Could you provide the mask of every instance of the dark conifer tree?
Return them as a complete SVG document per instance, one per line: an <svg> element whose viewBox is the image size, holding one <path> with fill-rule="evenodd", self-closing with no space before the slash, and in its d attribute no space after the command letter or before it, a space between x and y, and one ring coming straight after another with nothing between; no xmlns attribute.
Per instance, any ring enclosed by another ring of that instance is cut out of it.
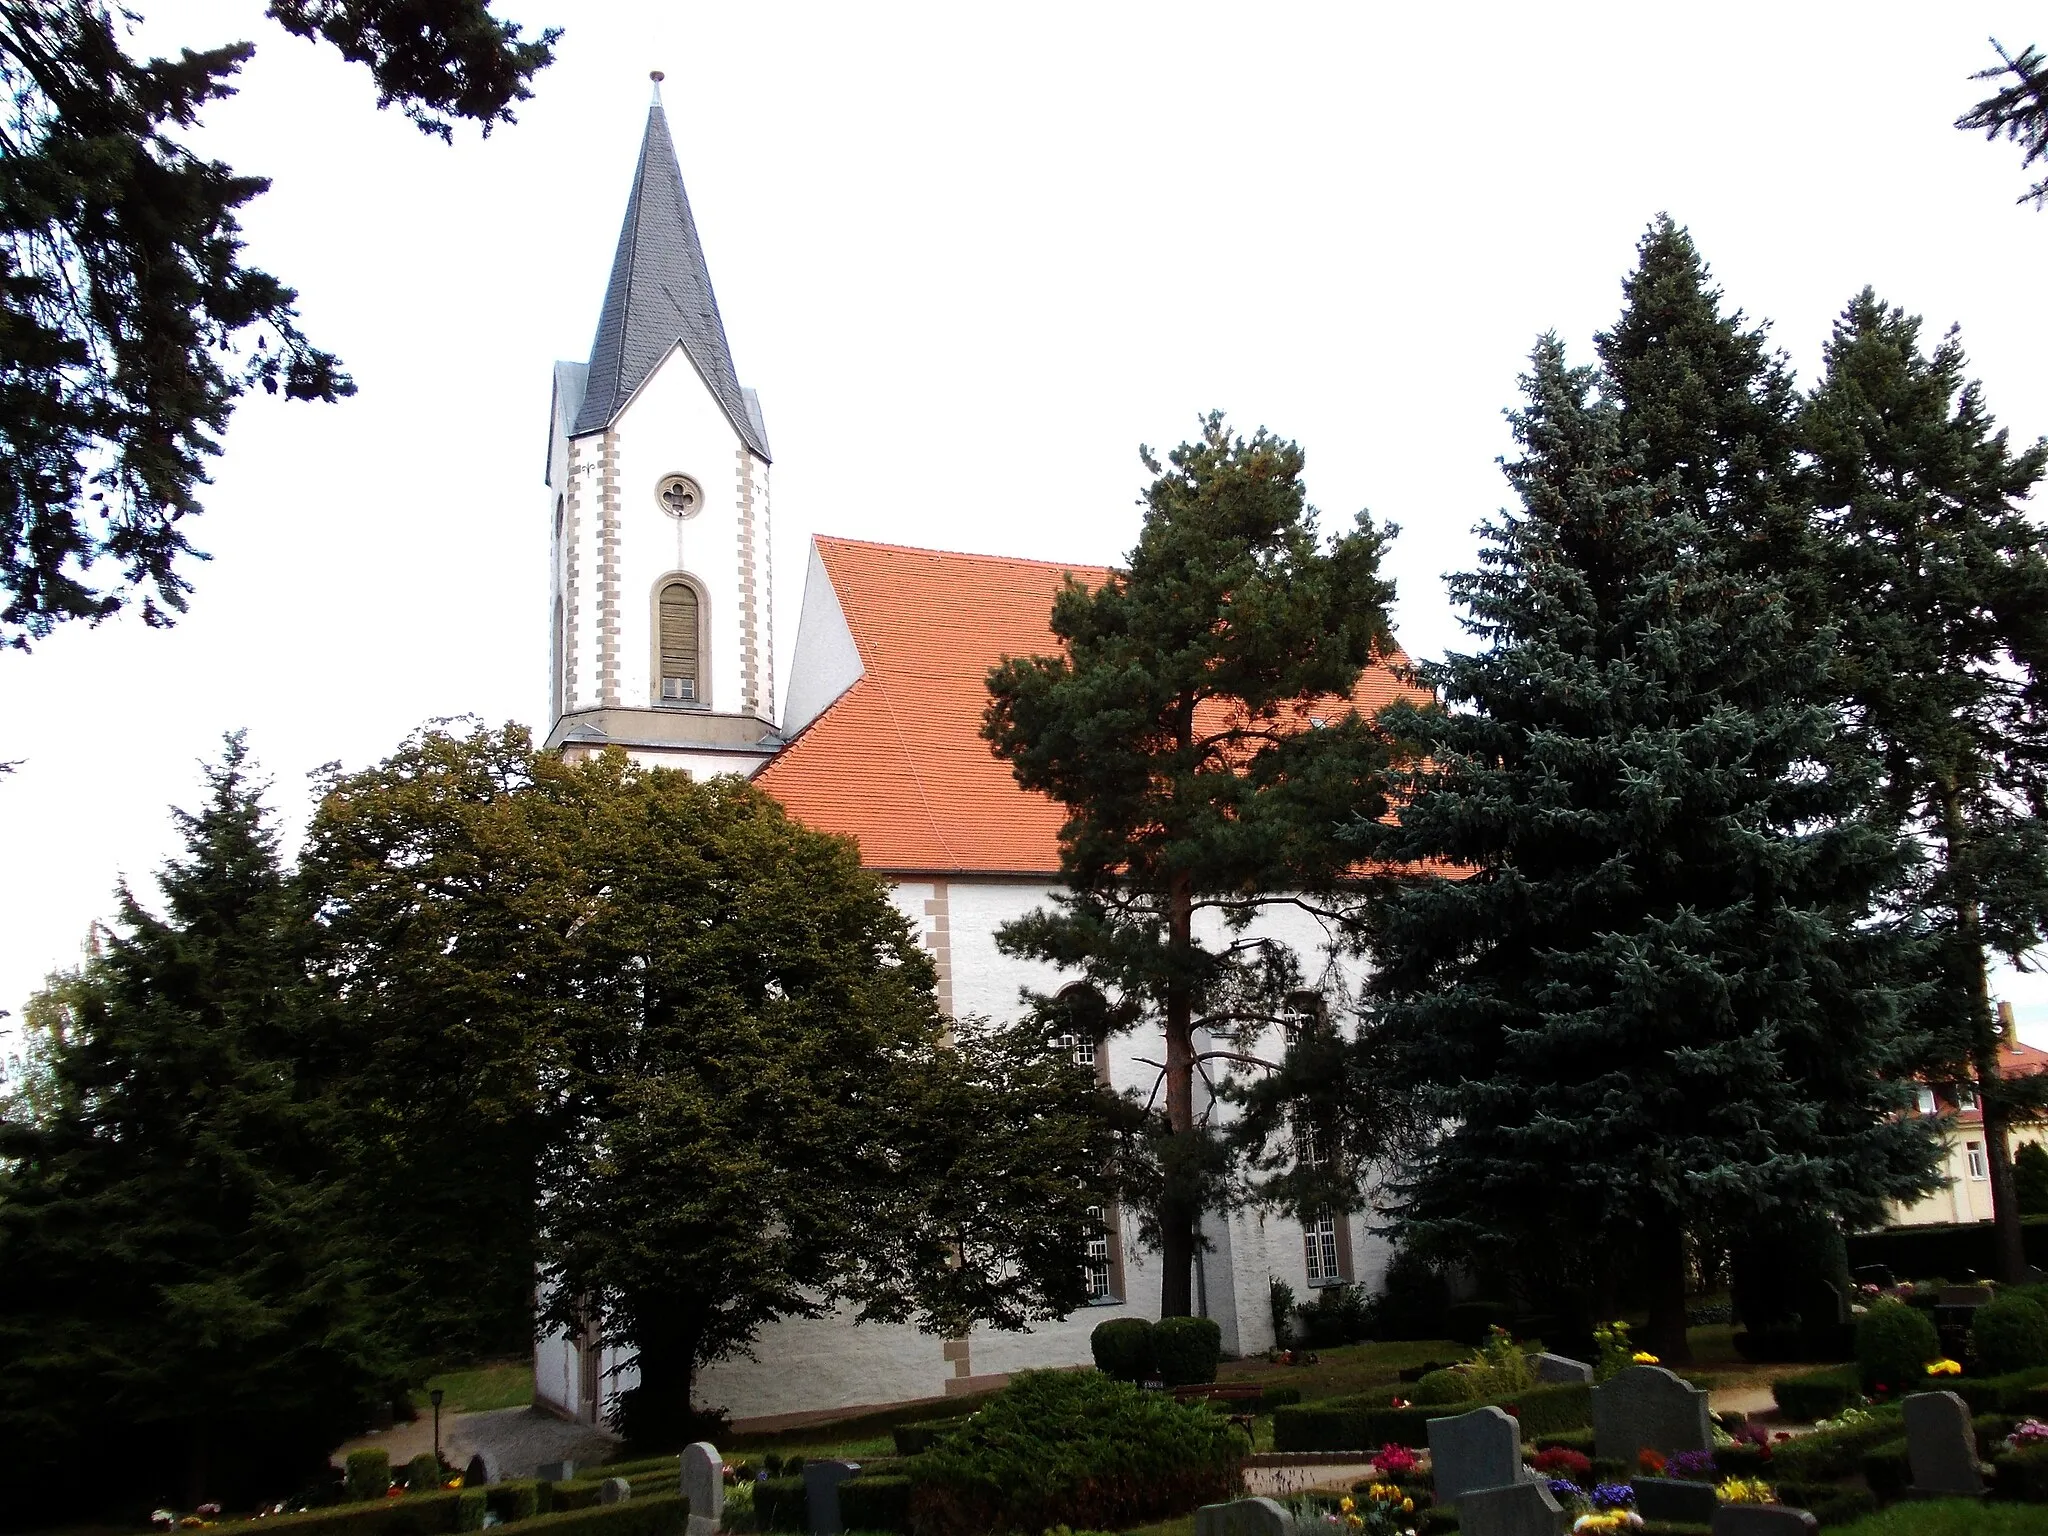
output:
<svg viewBox="0 0 2048 1536"><path fill-rule="evenodd" d="M342 1192L324 1173L326 1132L295 1068L313 1013L306 968L309 931L238 735L209 775L209 800L198 813L176 813L185 850L162 871L160 915L122 889L119 922L65 996L68 1026L46 1055L49 1089L41 1113L0 1124L0 1422L18 1463L23 1498L47 1490L75 1519L79 1500L241 1498L292 1491L362 1421L385 1376L350 1258L331 1241Z"/></svg>
<svg viewBox="0 0 2048 1536"><path fill-rule="evenodd" d="M1154 460L1143 528L1127 568L1093 591L1070 581L1050 616L1062 654L1008 659L991 673L986 735L1022 784L1062 803L1062 891L1051 906L1003 928L1001 947L1078 971L1110 1000L1114 1028L1150 1023L1162 1029L1165 1124L1156 1145L1158 1176L1142 1226L1163 1254L1162 1315L1189 1314L1198 1219L1217 1195L1228 1160L1195 1114L1196 1025L1222 1036L1270 1022L1296 974L1291 953L1237 937L1266 903L1329 888L1349 874L1349 856L1329 834L1350 807L1382 804L1384 750L1374 729L1347 704L1365 666L1387 641L1386 607L1393 589L1378 573L1384 534L1366 516L1325 544L1301 482L1302 450L1261 430L1249 440L1232 435L1219 414L1205 419L1202 438ZM1205 937L1198 926L1220 919L1225 938Z"/></svg>
<svg viewBox="0 0 2048 1536"><path fill-rule="evenodd" d="M1482 650L1421 669L1446 708L1393 707L1382 723L1415 747L1398 827L1359 823L1358 846L1409 865L1439 860L1469 873L1400 879L1372 917L1373 1021L1353 1070L1399 1071L1446 1130L1418 1156L1398 1194L1406 1230L1482 1257L1511 1257L1518 1244L1569 1249L1588 1278L1623 1258L1650 1284L1650 1347L1667 1361L1685 1359L1686 1233L1745 1228L1783 1213L1825 1211L1856 1221L1928 1186L1933 1146L1917 1121L1892 1119L1897 1092L1882 1085L1905 1043L1905 1005L1891 977L1895 938L1875 910L1903 856L1885 827L1858 816L1871 797L1865 759L1842 751L1828 697L1829 639L1805 613L1811 594L1765 574L1777 551L1801 552L1809 541L1783 498L1784 387L1750 333L1720 316L1689 241L1666 222L1647 236L1624 320L1601 343L1612 377L1569 367L1555 338L1540 343L1514 425L1523 453L1507 470L1522 506L1485 526L1480 568L1451 581Z"/></svg>
<svg viewBox="0 0 2048 1536"><path fill-rule="evenodd" d="M2004 1280L2018 1281L2026 1268L2007 1133L2018 1086L2000 1081L1999 1041L1985 970L1990 955L2020 958L2041 944L2048 911L2048 840L2040 820L2048 789L2048 533L2026 512L2025 501L2048 468L2048 443L2014 453L1986 407L1953 331L1928 355L1920 350L1920 321L1885 306L1867 288L1843 312L1826 352L1826 375L1804 415L1805 438L1813 458L1830 583L1840 614L1854 718L1882 756L1886 805L1931 854L1913 903L1931 922L1941 957L1933 1023L1951 1075L1979 1083Z"/></svg>

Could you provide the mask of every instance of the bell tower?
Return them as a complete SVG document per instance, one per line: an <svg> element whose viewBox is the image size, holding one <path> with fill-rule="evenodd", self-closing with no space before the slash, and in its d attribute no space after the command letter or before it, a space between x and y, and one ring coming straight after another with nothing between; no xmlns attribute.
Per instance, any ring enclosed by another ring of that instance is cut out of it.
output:
<svg viewBox="0 0 2048 1536"><path fill-rule="evenodd" d="M659 72L589 362L556 364L546 478L552 543L549 746L573 757L616 744L648 765L751 776L782 744L773 731L772 620L769 525L769 450L758 397L739 385L659 93Z"/></svg>

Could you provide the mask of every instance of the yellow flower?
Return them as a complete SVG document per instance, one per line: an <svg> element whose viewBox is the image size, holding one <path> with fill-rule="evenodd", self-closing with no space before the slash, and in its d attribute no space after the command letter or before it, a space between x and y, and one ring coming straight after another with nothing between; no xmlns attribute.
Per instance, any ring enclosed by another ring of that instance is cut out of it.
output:
<svg viewBox="0 0 2048 1536"><path fill-rule="evenodd" d="M1929 1364L1924 1368L1928 1376L1955 1376L1961 1374L1962 1368L1959 1363L1951 1359L1943 1358Z"/></svg>
<svg viewBox="0 0 2048 1536"><path fill-rule="evenodd" d="M1339 1509L1346 1514L1350 1514L1355 1508L1355 1501L1348 1495L1340 1500Z"/></svg>
<svg viewBox="0 0 2048 1536"><path fill-rule="evenodd" d="M1348 1526L1354 1530L1363 1528L1364 1522L1362 1517L1354 1513L1347 1516L1346 1518Z"/></svg>
<svg viewBox="0 0 2048 1536"><path fill-rule="evenodd" d="M1634 1363L1645 1365L1659 1365L1659 1357L1647 1351L1637 1351L1632 1358Z"/></svg>
<svg viewBox="0 0 2048 1536"><path fill-rule="evenodd" d="M1412 1497L1404 1497L1402 1501L1402 1509L1404 1513L1413 1513L1415 1506Z"/></svg>

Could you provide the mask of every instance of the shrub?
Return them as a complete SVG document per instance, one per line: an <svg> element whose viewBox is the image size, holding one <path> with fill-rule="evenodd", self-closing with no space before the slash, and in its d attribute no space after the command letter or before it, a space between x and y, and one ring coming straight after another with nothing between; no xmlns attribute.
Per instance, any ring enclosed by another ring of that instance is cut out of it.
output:
<svg viewBox="0 0 2048 1536"><path fill-rule="evenodd" d="M1975 1310L1972 1320L1972 1350L1981 1375L1996 1376L2048 1365L2048 1315L2030 1297L2002 1296Z"/></svg>
<svg viewBox="0 0 2048 1536"><path fill-rule="evenodd" d="M1334 1285L1319 1288L1311 1305L1297 1309L1296 1315L1302 1326L1301 1344L1318 1349L1338 1347L1371 1338L1374 1332L1375 1304L1356 1285Z"/></svg>
<svg viewBox="0 0 2048 1536"><path fill-rule="evenodd" d="M1770 1479L1782 1504L1812 1512L1821 1526L1827 1528L1850 1524L1877 1511L1877 1498L1867 1491L1831 1483L1805 1483Z"/></svg>
<svg viewBox="0 0 2048 1536"><path fill-rule="evenodd" d="M1098 1325L1090 1335L1091 1349L1097 1368L1110 1377L1121 1381L1142 1382L1154 1371L1154 1328L1146 1318L1124 1317L1108 1320Z"/></svg>
<svg viewBox="0 0 2048 1536"><path fill-rule="evenodd" d="M1408 1395L1412 1403L1431 1406L1456 1404L1474 1401L1485 1395L1483 1386L1475 1375L1462 1367L1449 1367L1430 1372L1417 1381Z"/></svg>
<svg viewBox="0 0 2048 1536"><path fill-rule="evenodd" d="M406 1468L406 1486L412 1492L425 1492L440 1488L442 1480L441 1470L437 1457L430 1453L423 1452L411 1459Z"/></svg>
<svg viewBox="0 0 2048 1536"><path fill-rule="evenodd" d="M457 1510L454 1527L456 1532L466 1533L483 1529L488 1506L485 1488L479 1487L462 1489L456 1501Z"/></svg>
<svg viewBox="0 0 2048 1536"><path fill-rule="evenodd" d="M1289 1347L1292 1336L1296 1297L1292 1286L1276 1277L1269 1277L1269 1310L1274 1333L1275 1348L1285 1349Z"/></svg>
<svg viewBox="0 0 2048 1536"><path fill-rule="evenodd" d="M1846 1477L1859 1470L1863 1452L1902 1437L1903 1423L1897 1408L1889 1407L1872 1410L1867 1420L1829 1430L1819 1430L1774 1446L1773 1466L1781 1479L1820 1482Z"/></svg>
<svg viewBox="0 0 2048 1536"><path fill-rule="evenodd" d="M1258 1413L1271 1414L1280 1407L1298 1404L1302 1397L1301 1388L1289 1385L1266 1386L1259 1400Z"/></svg>
<svg viewBox="0 0 2048 1536"><path fill-rule="evenodd" d="M908 1532L912 1481L907 1475L858 1476L840 1485L839 1494L842 1521L849 1531Z"/></svg>
<svg viewBox="0 0 2048 1536"><path fill-rule="evenodd" d="M756 1523L763 1531L799 1532L808 1530L807 1499L802 1478L797 1475L758 1481L754 1488L754 1510Z"/></svg>
<svg viewBox="0 0 2048 1536"><path fill-rule="evenodd" d="M891 1432L898 1455L905 1456L917 1455L928 1449L941 1437L967 1424L967 1417L925 1420L895 1425ZM774 1457L774 1466L764 1462L771 1474L779 1469L780 1457Z"/></svg>
<svg viewBox="0 0 2048 1536"><path fill-rule="evenodd" d="M349 1453L346 1459L345 1482L349 1497L356 1500L383 1498L391 1484L389 1458L386 1452L376 1449L360 1449Z"/></svg>
<svg viewBox="0 0 2048 1536"><path fill-rule="evenodd" d="M1170 1387L1215 1382L1221 1352L1221 1333L1219 1324L1212 1319L1197 1317L1169 1317L1162 1320L1152 1328L1152 1351L1158 1376Z"/></svg>
<svg viewBox="0 0 2048 1536"><path fill-rule="evenodd" d="M2048 1503L2048 1445L2001 1453L1994 1461L1996 1491L2000 1499L2032 1503Z"/></svg>
<svg viewBox="0 0 2048 1536"><path fill-rule="evenodd" d="M1835 1417L1860 1397L1855 1371L1832 1369L1807 1373L1772 1381L1772 1391L1777 1407L1786 1419L1797 1422L1806 1422Z"/></svg>
<svg viewBox="0 0 2048 1536"><path fill-rule="evenodd" d="M1924 1379L1924 1365L1940 1357L1940 1342L1935 1326L1923 1310L1888 1301L1872 1305L1857 1322L1855 1338L1856 1356L1861 1385L1868 1391L1882 1384L1894 1390L1916 1388Z"/></svg>
<svg viewBox="0 0 2048 1536"><path fill-rule="evenodd" d="M1911 1482L1911 1471L1905 1443L1902 1439L1865 1452L1861 1459L1861 1466L1866 1482L1880 1503L1890 1503L1902 1498Z"/></svg>
<svg viewBox="0 0 2048 1536"><path fill-rule="evenodd" d="M1359 1334L1394 1340L1442 1338L1444 1314L1450 1300L1449 1282L1436 1266L1407 1247L1396 1250L1384 1277L1382 1293L1371 1302L1366 1331Z"/></svg>
<svg viewBox="0 0 2048 1536"><path fill-rule="evenodd" d="M958 1433L944 1439L912 1464L911 1525L920 1536L957 1536L994 1530L1038 1531L1058 1524L1113 1531L1178 1515L1235 1496L1249 1446L1241 1431L1203 1405L1186 1404L1092 1373L1035 1371L1021 1373Z"/></svg>
<svg viewBox="0 0 2048 1536"><path fill-rule="evenodd" d="M583 1510L600 1506L602 1498L602 1483L597 1481L566 1481L558 1483L544 1483L539 1485L541 1492L540 1500L542 1513Z"/></svg>

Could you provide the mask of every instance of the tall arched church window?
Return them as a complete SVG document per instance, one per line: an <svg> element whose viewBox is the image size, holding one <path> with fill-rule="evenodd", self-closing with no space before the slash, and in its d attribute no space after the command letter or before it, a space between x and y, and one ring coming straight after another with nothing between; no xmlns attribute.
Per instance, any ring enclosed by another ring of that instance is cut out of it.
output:
<svg viewBox="0 0 2048 1536"><path fill-rule="evenodd" d="M685 581L670 581L661 588L658 603L659 698L665 703L700 703L704 696L701 677L701 603L696 589Z"/></svg>
<svg viewBox="0 0 2048 1536"><path fill-rule="evenodd" d="M558 719L564 712L566 699L564 610L562 598L558 593L554 599L551 644L551 678L553 698L553 716Z"/></svg>

